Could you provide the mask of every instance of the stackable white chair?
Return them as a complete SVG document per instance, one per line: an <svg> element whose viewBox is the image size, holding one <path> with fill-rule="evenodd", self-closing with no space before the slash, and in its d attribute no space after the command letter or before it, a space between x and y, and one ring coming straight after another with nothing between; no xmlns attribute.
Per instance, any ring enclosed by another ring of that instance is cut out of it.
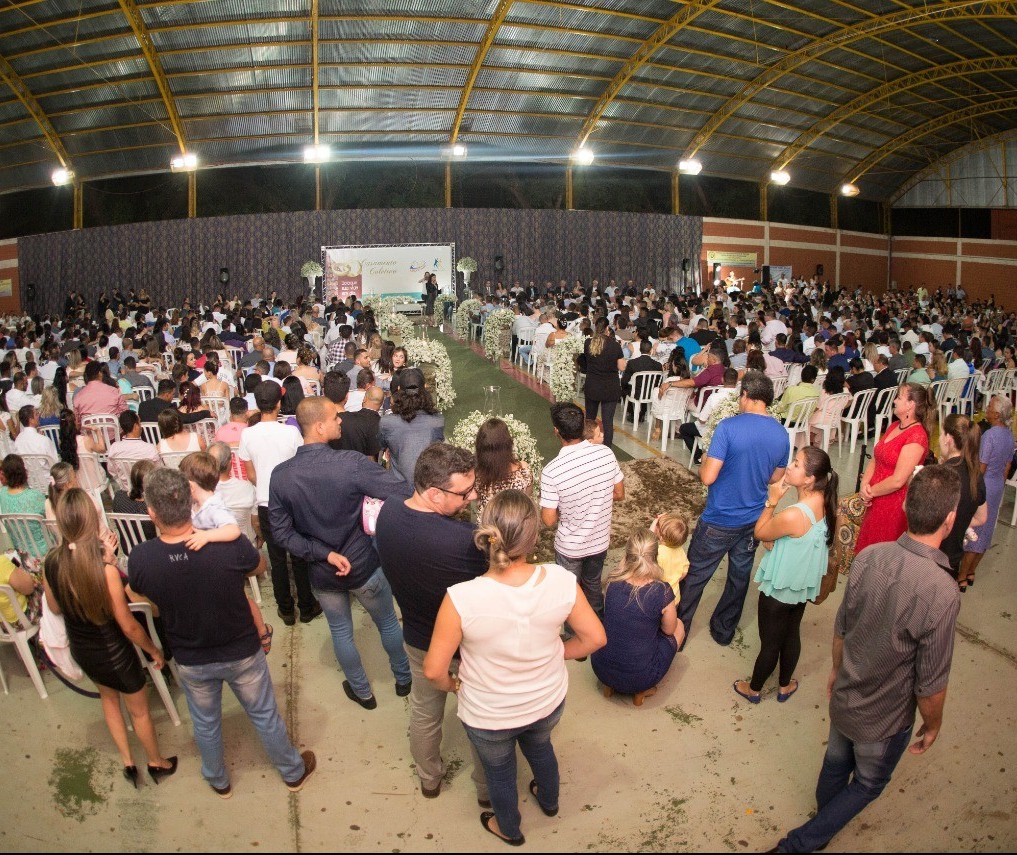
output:
<svg viewBox="0 0 1017 855"><path fill-rule="evenodd" d="M899 389L896 385L879 391L875 399L875 414L873 440L874 443L878 441L884 430L888 429L893 420L894 404Z"/></svg>
<svg viewBox="0 0 1017 855"><path fill-rule="evenodd" d="M157 422L141 422L142 434L143 440L153 445L158 445L161 437Z"/></svg>
<svg viewBox="0 0 1017 855"><path fill-rule="evenodd" d="M86 434L99 444L101 449L98 453L101 460L105 463L106 453L111 443L121 441L121 433L118 417L104 414L82 416L81 425L82 432Z"/></svg>
<svg viewBox="0 0 1017 855"><path fill-rule="evenodd" d="M307 395L315 397L321 396L321 386L318 380L302 378L302 382L305 386ZM227 405L226 421L229 417L228 407Z"/></svg>
<svg viewBox="0 0 1017 855"><path fill-rule="evenodd" d="M633 374L630 379L631 393L622 400L622 425L624 426L628 407L632 407L633 428L635 429L642 414L643 408L652 405L652 401L656 398L656 393L664 378L660 371L646 371Z"/></svg>
<svg viewBox="0 0 1017 855"><path fill-rule="evenodd" d="M117 535L123 555L129 555L135 546L149 539L144 530L144 523L152 524L147 514L133 514L111 513L107 515L109 524Z"/></svg>
<svg viewBox="0 0 1017 855"><path fill-rule="evenodd" d="M804 439L803 445L807 445L809 441L810 419L815 410L819 399L811 398L794 402L789 408L784 425L789 437L790 444L789 465L794 458L799 436Z"/></svg>
<svg viewBox="0 0 1017 855"><path fill-rule="evenodd" d="M524 367L531 368L531 362L529 350L525 355L521 351L522 346L532 348L535 338L535 329L522 330L517 337L517 344L515 361L520 367Z"/></svg>
<svg viewBox="0 0 1017 855"><path fill-rule="evenodd" d="M661 420L661 452L666 451L666 446L672 434L673 426L682 424L686 419L689 407L689 403L696 390L690 387L669 389L665 394L663 416ZM647 439L649 442L656 419L652 414L652 402L651 404L651 413L647 420Z"/></svg>
<svg viewBox="0 0 1017 855"><path fill-rule="evenodd" d="M5 514L0 518L9 543L21 556L42 560L50 549L58 545L58 539L54 527L47 525L47 521L42 515L28 514Z"/></svg>
<svg viewBox="0 0 1017 855"><path fill-rule="evenodd" d="M160 452L160 456L165 466L169 468L178 469L183 458L194 452L182 451L168 451L166 452Z"/></svg>
<svg viewBox="0 0 1017 855"><path fill-rule="evenodd" d="M43 493L47 492L50 476L50 470L56 461L55 457L50 457L43 454L22 454L28 477L28 486Z"/></svg>
<svg viewBox="0 0 1017 855"><path fill-rule="evenodd" d="M905 368L896 370L897 380L898 385L904 384L907 380L907 378L911 372L909 368Z"/></svg>
<svg viewBox="0 0 1017 855"><path fill-rule="evenodd" d="M218 426L226 424L229 420L229 403L228 399L218 396L201 396L201 405L208 409Z"/></svg>
<svg viewBox="0 0 1017 855"><path fill-rule="evenodd" d="M14 646L41 698L46 699L48 694L32 650L28 641L39 633L39 626L30 622L18 602L16 593L10 585L0 585L0 598L7 598L16 615L16 622L11 624L0 610L0 644L9 644ZM5 695L9 694L8 684L1 663L0 665L0 684Z"/></svg>
<svg viewBox="0 0 1017 855"><path fill-rule="evenodd" d="M162 672L146 656L140 647L136 643L134 647L142 666L148 673L159 695L174 726L178 726L182 723ZM157 648L161 651L162 645L156 632L154 622L151 604L146 602L129 603L130 610L134 613L144 615L148 634ZM169 664L171 672L180 686L176 664L171 660Z"/></svg>
<svg viewBox="0 0 1017 855"><path fill-rule="evenodd" d="M184 429L204 437L206 446L212 443L219 426L218 422L213 418L206 418L190 424L184 425Z"/></svg>
<svg viewBox="0 0 1017 855"><path fill-rule="evenodd" d="M39 428L39 432L50 439L53 442L55 451L59 454L60 438L60 430L59 425L47 425ZM0 436L6 437L8 435L4 434L0 434Z"/></svg>
<svg viewBox="0 0 1017 855"><path fill-rule="evenodd" d="M801 376L804 365L800 363L792 363L788 368L786 388L798 385L801 381Z"/></svg>
<svg viewBox="0 0 1017 855"><path fill-rule="evenodd" d="M829 452L830 435L835 431L839 431L840 420L844 411L851 401L851 395L847 393L840 393L827 398L821 410L823 417L823 424L812 426L812 429L817 431L822 435L821 446L824 451Z"/></svg>
<svg viewBox="0 0 1017 855"><path fill-rule="evenodd" d="M239 370L240 362L246 354L246 352L244 348L226 345L225 348L230 360L230 363L234 371Z"/></svg>
<svg viewBox="0 0 1017 855"><path fill-rule="evenodd" d="M790 384L790 375L786 375L784 376L775 378L771 378L772 380L775 401L779 400L789 386Z"/></svg>
<svg viewBox="0 0 1017 855"><path fill-rule="evenodd" d="M139 403L154 398L155 392L152 387L145 385L137 385L133 390L138 396Z"/></svg>
<svg viewBox="0 0 1017 855"><path fill-rule="evenodd" d="M860 429L863 434L866 443L868 443L868 413L877 390L873 388L856 393L853 397L850 404L841 417L841 429L838 435L838 454L842 454L843 439L845 431L850 429L850 442L849 453L854 453L858 436Z"/></svg>

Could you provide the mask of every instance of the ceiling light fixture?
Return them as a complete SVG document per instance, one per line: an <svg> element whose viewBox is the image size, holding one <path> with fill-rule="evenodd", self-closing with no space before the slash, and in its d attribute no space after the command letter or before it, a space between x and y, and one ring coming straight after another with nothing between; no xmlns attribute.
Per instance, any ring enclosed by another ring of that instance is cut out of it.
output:
<svg viewBox="0 0 1017 855"><path fill-rule="evenodd" d="M332 152L330 146L325 144L316 144L307 146L303 149L303 159L305 163L319 164L330 160Z"/></svg>
<svg viewBox="0 0 1017 855"><path fill-rule="evenodd" d="M770 181L780 186L786 185L790 182L791 178L790 174L787 172L782 170L780 171L775 171L771 172Z"/></svg>
<svg viewBox="0 0 1017 855"><path fill-rule="evenodd" d="M702 170L702 164L700 161L693 159L679 161L678 168L681 173L691 175L698 175Z"/></svg>
<svg viewBox="0 0 1017 855"><path fill-rule="evenodd" d="M586 147L583 147L572 153L571 158L576 164L587 166L592 164L595 158L594 152L590 149Z"/></svg>
<svg viewBox="0 0 1017 855"><path fill-rule="evenodd" d="M197 167L197 156L192 153L186 152L182 154L175 156L171 159L171 171L176 172L187 172L194 171Z"/></svg>
<svg viewBox="0 0 1017 855"><path fill-rule="evenodd" d="M848 197L853 197L859 195L860 189L855 185L851 183L845 183L841 189L841 195Z"/></svg>
<svg viewBox="0 0 1017 855"><path fill-rule="evenodd" d="M451 155L456 158L464 158L467 156L468 150L466 146L462 144L454 144L451 150Z"/></svg>
<svg viewBox="0 0 1017 855"><path fill-rule="evenodd" d="M74 172L62 167L53 171L51 178L55 186L62 186L72 182L74 178Z"/></svg>

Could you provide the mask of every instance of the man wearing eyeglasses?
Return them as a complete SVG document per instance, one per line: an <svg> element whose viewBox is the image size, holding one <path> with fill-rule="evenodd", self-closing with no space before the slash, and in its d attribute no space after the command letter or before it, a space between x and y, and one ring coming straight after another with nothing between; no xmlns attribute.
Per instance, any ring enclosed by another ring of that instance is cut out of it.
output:
<svg viewBox="0 0 1017 855"><path fill-rule="evenodd" d="M476 496L475 456L469 451L444 443L433 443L420 453L414 471L414 495L405 501L386 501L377 521L377 546L383 569L402 612L404 641L414 679L410 699L410 746L424 798L437 798L446 769L441 756L442 727L448 694L438 689L423 676L423 660L429 647L437 614L448 587L483 575L487 569L487 560L474 543L475 525L455 518ZM480 803L488 802L486 778L474 750L473 778Z"/></svg>
<svg viewBox="0 0 1017 855"><path fill-rule="evenodd" d="M403 500L410 494L409 487L398 474L388 471L359 452L334 450L328 443L341 437L338 407L325 397L307 397L297 406L296 415L304 443L292 458L276 466L272 474L269 492L268 519L275 541L308 564L311 586L325 614L332 636L334 651L346 677L341 686L349 699L370 711L378 706L355 643L351 609L351 595L360 602L377 626L396 681L395 693L402 698L410 693L412 678L389 584L384 575L371 537L363 530L362 511L364 498Z"/></svg>

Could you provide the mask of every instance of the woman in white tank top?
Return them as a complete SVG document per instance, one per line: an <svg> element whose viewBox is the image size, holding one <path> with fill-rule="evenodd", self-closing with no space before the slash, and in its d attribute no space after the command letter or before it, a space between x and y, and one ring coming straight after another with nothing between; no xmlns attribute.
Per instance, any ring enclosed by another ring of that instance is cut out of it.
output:
<svg viewBox="0 0 1017 855"><path fill-rule="evenodd" d="M534 774L529 789L546 815L553 816L558 812L559 772L550 734L562 714L569 681L564 660L583 658L606 644L605 630L576 583L576 577L557 564L532 565L525 559L534 549L541 526L534 500L518 490L505 490L489 502L475 537L478 548L489 554L490 569L484 576L450 587L440 608L423 672L439 689L459 694L458 714L482 762L494 811L480 814L485 830L514 846L523 844L516 786L516 744L520 747ZM449 666L457 648L462 656L458 679L449 676ZM566 619L576 635L564 644L559 634Z"/></svg>

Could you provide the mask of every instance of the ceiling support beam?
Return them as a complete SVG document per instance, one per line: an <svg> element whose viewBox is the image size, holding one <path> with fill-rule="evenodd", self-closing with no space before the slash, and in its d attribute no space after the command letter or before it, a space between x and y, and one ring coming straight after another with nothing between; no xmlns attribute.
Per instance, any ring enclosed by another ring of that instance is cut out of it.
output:
<svg viewBox="0 0 1017 855"><path fill-rule="evenodd" d="M71 159L57 131L34 95L24 83L15 70L6 59L0 56L0 77L14 93L39 127L53 152L64 169L72 170Z"/></svg>
<svg viewBox="0 0 1017 855"><path fill-rule="evenodd" d="M459 104L454 117L450 135L450 144L454 145L457 141L470 97L480 70L503 22L512 6L513 0L500 0L489 22L484 36L477 48L475 56L463 88Z"/></svg>
<svg viewBox="0 0 1017 855"><path fill-rule="evenodd" d="M624 64L611 81L586 118L577 138L576 149L585 145L600 119L609 105L639 69L648 64L654 55L688 24L702 13L719 4L720 0L697 0L686 4L648 38Z"/></svg>
<svg viewBox="0 0 1017 855"><path fill-rule="evenodd" d="M1017 14L1017 2L1005 2L1001 0L941 0L918 9L912 8L886 15L874 17L831 33L824 37L811 42L777 62L748 83L708 120L686 149L684 157L693 158L722 125L758 94L781 78L809 62L835 49L841 49L858 40L914 25L944 21L977 20L989 17L1012 17Z"/></svg>

